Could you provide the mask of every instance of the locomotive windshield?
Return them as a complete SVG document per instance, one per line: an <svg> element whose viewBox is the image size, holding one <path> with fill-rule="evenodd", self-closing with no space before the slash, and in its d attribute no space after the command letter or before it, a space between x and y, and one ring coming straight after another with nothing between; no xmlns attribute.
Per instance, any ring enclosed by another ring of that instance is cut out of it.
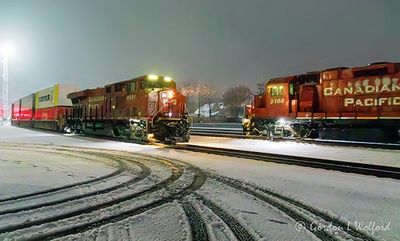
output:
<svg viewBox="0 0 400 241"><path fill-rule="evenodd" d="M175 87L175 83L171 81L157 80L156 81L152 80L143 80L142 83L142 88L147 89L165 88L173 88Z"/></svg>

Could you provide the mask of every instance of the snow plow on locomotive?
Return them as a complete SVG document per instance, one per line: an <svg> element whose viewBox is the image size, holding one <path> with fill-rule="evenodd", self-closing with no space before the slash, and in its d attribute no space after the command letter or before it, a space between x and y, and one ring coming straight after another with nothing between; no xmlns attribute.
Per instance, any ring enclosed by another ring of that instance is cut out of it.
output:
<svg viewBox="0 0 400 241"><path fill-rule="evenodd" d="M242 123L244 132L249 135L266 135L272 139L288 137L299 138L312 138L357 141L396 143L400 142L400 63L393 63L381 62L362 67L348 68L343 67L330 69L298 75L270 79L266 84L264 93L254 97L251 106L246 106L246 113Z"/></svg>
<svg viewBox="0 0 400 241"><path fill-rule="evenodd" d="M170 77L153 75L145 75L137 78L110 84L100 88L90 89L72 93L68 95L72 102L73 106L67 115L67 122L69 131L81 132L89 134L110 136L114 137L132 139L142 141L152 141L154 140L166 143L185 142L189 141L189 117L186 108L186 97L179 93L176 88L176 84Z"/></svg>

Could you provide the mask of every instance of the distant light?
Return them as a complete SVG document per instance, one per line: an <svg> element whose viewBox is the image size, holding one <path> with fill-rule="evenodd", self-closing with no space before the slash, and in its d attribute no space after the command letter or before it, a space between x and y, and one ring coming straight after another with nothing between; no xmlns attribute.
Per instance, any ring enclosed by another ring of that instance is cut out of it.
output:
<svg viewBox="0 0 400 241"><path fill-rule="evenodd" d="M157 80L159 79L159 76L157 75L151 74L147 76L148 81L149 80L154 80L152 81Z"/></svg>
<svg viewBox="0 0 400 241"><path fill-rule="evenodd" d="M165 82L171 82L172 80L172 78L167 76L165 76L164 79Z"/></svg>
<svg viewBox="0 0 400 241"><path fill-rule="evenodd" d="M1 56L5 57L6 58L12 56L14 53L14 49L13 45L9 43L6 43L2 45L0 51Z"/></svg>

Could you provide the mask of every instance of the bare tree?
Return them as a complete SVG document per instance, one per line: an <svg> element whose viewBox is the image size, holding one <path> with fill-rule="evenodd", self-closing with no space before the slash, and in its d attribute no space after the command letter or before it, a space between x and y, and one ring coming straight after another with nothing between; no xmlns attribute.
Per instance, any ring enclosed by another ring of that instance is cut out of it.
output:
<svg viewBox="0 0 400 241"><path fill-rule="evenodd" d="M230 113L233 118L237 118L239 114L239 111L242 105L246 103L250 98L252 96L251 91L248 87L242 85L238 85L240 86L233 87L224 92L223 96L222 96L224 104L229 107Z"/></svg>
<svg viewBox="0 0 400 241"><path fill-rule="evenodd" d="M213 86L205 84L201 86L201 90L200 92L202 96L206 99L208 106L209 117L211 118L212 112L212 108L211 104L216 100L216 90Z"/></svg>
<svg viewBox="0 0 400 241"><path fill-rule="evenodd" d="M263 94L265 91L266 82L268 81L262 80L257 83L258 94Z"/></svg>
<svg viewBox="0 0 400 241"><path fill-rule="evenodd" d="M190 83L183 84L180 90L182 94L188 97L188 103L194 104L197 100L198 117L200 117L201 113L200 111L201 109L202 104L208 102L209 114L211 117L211 105L216 98L217 100L216 92L215 88L212 86L207 84L203 84L193 83L194 82ZM191 99L192 101L189 100Z"/></svg>

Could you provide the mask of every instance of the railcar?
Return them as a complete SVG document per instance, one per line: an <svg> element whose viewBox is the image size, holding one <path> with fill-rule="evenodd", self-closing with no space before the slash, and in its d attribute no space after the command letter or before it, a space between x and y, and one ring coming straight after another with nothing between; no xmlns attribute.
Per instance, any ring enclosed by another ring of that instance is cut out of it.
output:
<svg viewBox="0 0 400 241"><path fill-rule="evenodd" d="M262 94L254 96L252 104L246 108L246 114L243 120L243 130L247 135L268 135L271 139L280 137L335 139L342 140L398 143L400 139L400 63L379 62L366 66L350 68L344 67L334 68L297 75L275 78L268 81L265 86L265 90Z"/></svg>
<svg viewBox="0 0 400 241"><path fill-rule="evenodd" d="M52 130L62 131L66 126L66 114L68 109L72 108L71 101L67 97L68 93L76 91L78 89L75 85L57 84L47 88L36 92L22 98L12 103L11 110L11 117L12 125Z"/></svg>
<svg viewBox="0 0 400 241"><path fill-rule="evenodd" d="M94 89L89 89L68 94L68 98L72 101L73 107L67 115L67 124L70 131L75 131L97 135L103 135L115 137L133 139L143 141L178 142L187 142L189 139L189 119L186 107L186 97L179 93L176 88L176 83L170 77L154 75L147 75L110 84Z"/></svg>

